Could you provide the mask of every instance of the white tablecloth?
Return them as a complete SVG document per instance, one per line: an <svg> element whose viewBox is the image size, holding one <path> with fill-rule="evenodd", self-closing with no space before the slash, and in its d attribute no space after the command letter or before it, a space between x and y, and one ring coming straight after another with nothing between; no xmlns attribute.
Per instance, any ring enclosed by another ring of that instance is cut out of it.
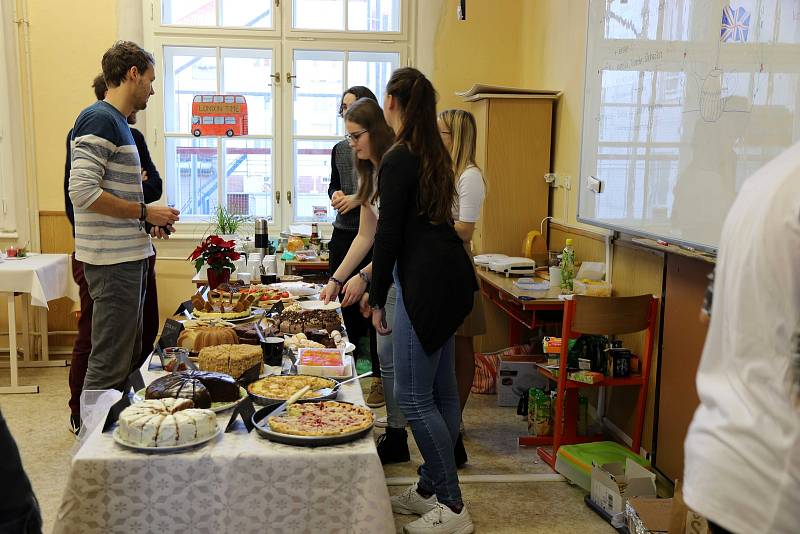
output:
<svg viewBox="0 0 800 534"><path fill-rule="evenodd" d="M162 534L182 532L217 534L228 533L356 533L375 534L395 531L383 470L371 435L344 445L315 448L296 447L274 443L262 438L254 431L248 435L240 419L237 429L193 450L174 454L141 453L127 449L115 443L110 433L94 432L73 458L70 475L56 523L55 533L147 533ZM360 387L356 384L343 385L340 399L363 404ZM227 423L230 411L217 415L221 426ZM145 382L152 380L152 373L146 373Z"/></svg>
<svg viewBox="0 0 800 534"><path fill-rule="evenodd" d="M48 301L64 297L68 297L75 302L79 302L78 288L72 279L71 270L70 256L66 254L38 254L19 259L4 259L0 265L0 292L9 292L30 293L33 306L47 307Z"/></svg>

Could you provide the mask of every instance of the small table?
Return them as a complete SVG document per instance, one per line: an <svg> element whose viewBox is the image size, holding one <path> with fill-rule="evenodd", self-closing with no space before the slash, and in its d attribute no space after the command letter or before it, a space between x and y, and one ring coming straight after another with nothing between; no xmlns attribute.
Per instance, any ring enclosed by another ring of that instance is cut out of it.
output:
<svg viewBox="0 0 800 534"><path fill-rule="evenodd" d="M9 358L11 386L0 387L0 393L38 393L38 385L20 386L18 382L18 367L65 366L66 360L50 361L49 356L47 317L48 301L67 296L75 302L79 302L78 288L72 279L70 265L70 256L65 254L31 254L23 258L15 259L6 258L0 265L0 293L5 294L8 306ZM39 307L39 325L41 340L41 361L32 361L31 356L30 329L28 319L28 308L30 304ZM15 296L22 296L23 317L23 363L17 362L16 317Z"/></svg>
<svg viewBox="0 0 800 534"><path fill-rule="evenodd" d="M564 302L559 299L560 289L556 288L544 290L524 290L517 287L514 282L518 277L508 277L494 272L478 269L477 273L479 278L482 294L504 312L509 318L509 345L513 346L520 343L522 335L522 328L533 329L548 321L548 315L553 316L552 312L563 312ZM544 279L536 278L537 282L544 282ZM560 315L556 313L557 317L560 325Z"/></svg>

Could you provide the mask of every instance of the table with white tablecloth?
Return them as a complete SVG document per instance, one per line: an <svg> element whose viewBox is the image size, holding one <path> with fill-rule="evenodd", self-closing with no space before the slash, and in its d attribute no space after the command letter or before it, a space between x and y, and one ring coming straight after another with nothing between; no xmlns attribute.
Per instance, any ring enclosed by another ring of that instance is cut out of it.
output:
<svg viewBox="0 0 800 534"><path fill-rule="evenodd" d="M47 328L47 316L48 302L66 296L75 302L79 302L78 289L72 278L70 260L70 256L66 254L32 254L23 258L7 258L0 262L0 293L5 294L8 304L8 317L9 333L16 333L16 321L15 296L21 296L23 300L23 342L25 359L30 360L30 344L27 312L29 303L39 308L39 333L41 337L41 356L44 361L39 364L47 364L48 357ZM17 366L17 344L16 335L9 335L9 345L11 377L11 385L7 387L0 387L0 393L38 393L38 386L22 386L18 385Z"/></svg>
<svg viewBox="0 0 800 534"><path fill-rule="evenodd" d="M208 533L356 533L375 534L395 531L386 482L372 434L347 444L314 448L289 446L268 441L254 431L248 434L240 419L234 432L222 434L209 443L186 451L168 454L133 451L115 443L110 432L102 433L99 427L93 430L72 460L70 475L56 522L56 534L127 532L163 534L177 532ZM343 385L339 400L364 404L360 386L357 382ZM230 411L218 414L218 425L224 426L230 416ZM146 384L163 373L144 372Z"/></svg>

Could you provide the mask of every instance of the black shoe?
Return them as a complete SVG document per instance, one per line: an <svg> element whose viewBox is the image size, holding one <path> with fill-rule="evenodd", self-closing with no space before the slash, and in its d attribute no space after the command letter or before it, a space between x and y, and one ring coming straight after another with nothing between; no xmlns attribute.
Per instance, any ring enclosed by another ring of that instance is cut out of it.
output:
<svg viewBox="0 0 800 534"><path fill-rule="evenodd" d="M407 431L404 429L393 428L389 427L384 434L378 437L377 442L377 451L383 465L387 464L407 462L411 460L407 442Z"/></svg>
<svg viewBox="0 0 800 534"><path fill-rule="evenodd" d="M468 458L463 442L463 436L460 432L454 447L454 451L455 461L457 468L461 468L468 462Z"/></svg>
<svg viewBox="0 0 800 534"><path fill-rule="evenodd" d="M81 421L79 416L71 415L69 425L68 430L77 437L79 434L81 427Z"/></svg>

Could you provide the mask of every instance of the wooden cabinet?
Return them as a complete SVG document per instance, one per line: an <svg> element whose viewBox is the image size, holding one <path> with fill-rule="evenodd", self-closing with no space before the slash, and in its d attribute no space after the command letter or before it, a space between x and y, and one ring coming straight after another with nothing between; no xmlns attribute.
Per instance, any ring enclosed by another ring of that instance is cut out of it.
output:
<svg viewBox="0 0 800 534"><path fill-rule="evenodd" d="M543 176L550 171L552 130L554 106L558 93L532 95L489 95L479 94L469 98L470 110L475 116L478 128L476 161L483 171L488 187L481 218L477 225L473 243L474 253L500 253L512 256L521 256L524 238L530 230L539 229L542 219L548 215L549 187Z"/></svg>
<svg viewBox="0 0 800 534"><path fill-rule="evenodd" d="M550 171L552 129L554 121L554 107L559 93L551 92L534 95L498 94L478 94L467 99L469 110L475 115L477 126L477 145L476 162L482 170L487 182L487 192L481 217L477 224L473 240L473 254L498 253L521 257L525 237L530 230L539 230L542 219L548 216L549 188L543 176ZM509 333L508 318L489 302L484 302L487 333L476 340L476 350L491 351L509 346Z"/></svg>

